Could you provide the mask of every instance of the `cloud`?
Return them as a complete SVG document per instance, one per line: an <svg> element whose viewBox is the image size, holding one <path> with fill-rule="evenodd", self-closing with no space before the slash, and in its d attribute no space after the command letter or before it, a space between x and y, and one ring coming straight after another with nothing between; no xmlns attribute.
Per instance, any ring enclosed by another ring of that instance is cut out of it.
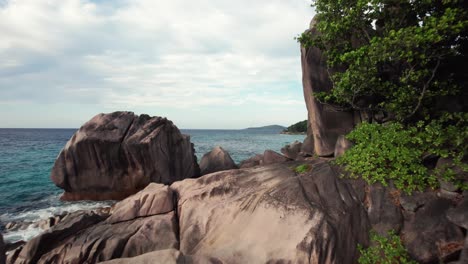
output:
<svg viewBox="0 0 468 264"><path fill-rule="evenodd" d="M35 104L70 103L93 106L97 109L114 109L138 107L174 109L185 109L224 105L235 106L256 105L260 107L298 107L296 112L305 113L300 84L301 77L299 48L292 37L304 30L313 14L307 0L224 1L210 0L191 1L133 0L101 1L71 0L10 0L0 4L0 30L2 37L0 44L0 104L18 102Z"/></svg>

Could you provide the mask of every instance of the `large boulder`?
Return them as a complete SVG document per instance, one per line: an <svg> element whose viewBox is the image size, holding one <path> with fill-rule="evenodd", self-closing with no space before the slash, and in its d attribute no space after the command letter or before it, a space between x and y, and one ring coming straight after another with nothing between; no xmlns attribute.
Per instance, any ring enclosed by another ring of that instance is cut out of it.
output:
<svg viewBox="0 0 468 264"><path fill-rule="evenodd" d="M176 192L179 199L177 212L179 216L180 252L186 255L214 257L226 263L356 263L358 254L357 244L368 245L368 232L370 227L366 213L352 187L342 181L328 163L318 161L310 165L311 171L297 176L290 167L298 164L284 163L239 170L232 170L210 174L198 179L189 179L170 185Z"/></svg>
<svg viewBox="0 0 468 264"><path fill-rule="evenodd" d="M165 118L142 115L138 116L131 112L115 112L110 114L99 114L82 126L67 143L59 155L52 169L51 178L54 183L66 191L62 197L65 200L95 200L122 199L141 190L151 182L170 184L175 181L200 175L193 147L188 136L182 135L176 126L170 121Z"/></svg>
<svg viewBox="0 0 468 264"><path fill-rule="evenodd" d="M200 162L200 167L201 175L203 175L211 173L226 170L235 169L239 168L237 166L229 154L229 153L219 146L217 146L203 156Z"/></svg>
<svg viewBox="0 0 468 264"><path fill-rule="evenodd" d="M353 112L346 111L321 103L315 98L314 93L323 92L327 92L331 90L333 86L329 75L331 71L326 64L326 58L320 49L313 47L301 47L301 55L303 79L303 86L304 96L308 112L308 120L311 128L308 134L313 135L314 141L314 149L316 154L320 156L330 156L334 154L335 144L339 135L345 135L353 129L355 122ZM316 27L315 17L309 30L305 32L315 36L320 34Z"/></svg>

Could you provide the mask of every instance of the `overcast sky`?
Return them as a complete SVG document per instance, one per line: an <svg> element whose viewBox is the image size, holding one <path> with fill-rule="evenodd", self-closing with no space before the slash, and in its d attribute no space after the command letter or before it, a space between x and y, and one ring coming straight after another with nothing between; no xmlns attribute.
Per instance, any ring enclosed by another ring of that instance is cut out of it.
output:
<svg viewBox="0 0 468 264"><path fill-rule="evenodd" d="M306 119L306 110L302 92L299 46L293 38L306 29L313 15L309 0L195 0L0 0L0 127L78 127L97 113L125 110L168 117L180 128L238 128L275 124L287 125Z"/></svg>

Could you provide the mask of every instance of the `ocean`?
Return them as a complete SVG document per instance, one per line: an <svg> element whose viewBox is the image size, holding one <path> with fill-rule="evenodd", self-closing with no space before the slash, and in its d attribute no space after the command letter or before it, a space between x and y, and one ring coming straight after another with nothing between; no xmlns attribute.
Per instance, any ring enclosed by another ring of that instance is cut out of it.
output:
<svg viewBox="0 0 468 264"><path fill-rule="evenodd" d="M4 232L3 228L6 223L13 221L38 221L65 212L71 212L84 209L92 209L110 205L111 201L97 202L63 202L59 200L62 190L56 187L49 178L51 169L58 154L76 129L0 129L0 230L3 234L6 241L11 242L22 240L27 240L39 234L41 230L32 226L27 229L13 232ZM204 153L209 152L214 146L220 146L229 152L236 163L269 149L279 152L282 147L297 140L304 141L304 135L285 135L270 131L240 130L187 130L181 129L182 133L190 135L199 162Z"/></svg>

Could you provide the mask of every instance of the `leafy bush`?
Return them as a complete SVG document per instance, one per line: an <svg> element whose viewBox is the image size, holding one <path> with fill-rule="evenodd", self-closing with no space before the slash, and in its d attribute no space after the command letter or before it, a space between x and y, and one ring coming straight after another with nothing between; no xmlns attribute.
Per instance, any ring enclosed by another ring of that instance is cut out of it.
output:
<svg viewBox="0 0 468 264"><path fill-rule="evenodd" d="M384 264L416 264L418 263L410 259L406 250L401 241L399 236L394 233L393 231L389 232L387 236L381 236L371 230L371 241L373 246L365 249L359 244L359 250L361 255L357 263L364 264L377 264L375 263Z"/></svg>
<svg viewBox="0 0 468 264"><path fill-rule="evenodd" d="M437 155L446 158L452 158L463 170L468 171L468 166L461 161L467 153L468 132L466 129L468 121L468 114L445 114L442 118L425 122L421 121L415 126L405 126L401 123L377 124L362 123L346 137L356 144L335 162L345 166L346 170L350 172L350 177L355 178L361 177L370 184L380 182L385 186L392 180L397 188L408 193L418 190L422 191L428 187L436 188L438 184L437 174L429 171L423 164L423 156L428 153ZM448 181L455 180L450 170L446 170L445 175L439 175Z"/></svg>
<svg viewBox="0 0 468 264"><path fill-rule="evenodd" d="M462 91L468 84L468 76L463 66L468 56L468 2L457 0L394 1L372 0L314 0L314 4L317 14L317 28L321 35L312 35L306 32L297 38L304 47L312 46L320 49L327 55L329 68L336 69L330 71L333 88L330 92L315 94L319 99L331 103L362 110L381 111L392 114L396 120L404 122L416 120L438 112L434 105L443 97L451 96L451 101L466 105L466 92ZM451 108L446 105L441 108Z"/></svg>

